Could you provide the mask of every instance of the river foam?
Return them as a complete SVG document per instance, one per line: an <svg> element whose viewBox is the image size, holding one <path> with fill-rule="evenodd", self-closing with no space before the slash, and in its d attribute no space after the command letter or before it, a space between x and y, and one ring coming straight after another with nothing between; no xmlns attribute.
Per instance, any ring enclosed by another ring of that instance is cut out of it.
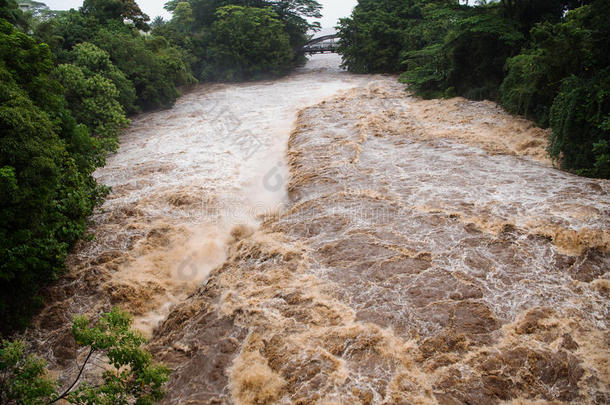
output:
<svg viewBox="0 0 610 405"><path fill-rule="evenodd" d="M492 104L456 99L431 103L406 97L402 87L391 78L371 83L302 111L289 142L289 201L284 210L266 219L261 230L232 243L227 261L212 273L206 285L172 313L154 338L153 350L179 370L166 403L311 404L386 404L605 403L608 396L608 231L609 227L608 182L581 178L555 170L542 154L546 134L520 119L512 119ZM202 394L197 383L209 373L196 374L194 388L185 388L185 377L209 361L223 369ZM486 119L482 120L463 121L474 110ZM452 134L459 125L465 133ZM514 147L525 142L529 148Z"/></svg>

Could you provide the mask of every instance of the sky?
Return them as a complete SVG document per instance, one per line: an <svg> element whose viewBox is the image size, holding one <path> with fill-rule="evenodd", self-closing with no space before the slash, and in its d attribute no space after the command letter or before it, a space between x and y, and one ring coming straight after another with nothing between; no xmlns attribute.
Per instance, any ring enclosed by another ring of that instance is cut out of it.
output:
<svg viewBox="0 0 610 405"><path fill-rule="evenodd" d="M356 4L358 0L318 0L324 7L321 13L325 16L320 20L324 33L336 26L339 18L345 17L350 15L353 8ZM167 0L136 0L142 10L153 19L157 16L161 16L167 19L171 17L169 13L162 8ZM53 10L67 10L71 8L79 8L82 4L83 0L39 0L45 3Z"/></svg>

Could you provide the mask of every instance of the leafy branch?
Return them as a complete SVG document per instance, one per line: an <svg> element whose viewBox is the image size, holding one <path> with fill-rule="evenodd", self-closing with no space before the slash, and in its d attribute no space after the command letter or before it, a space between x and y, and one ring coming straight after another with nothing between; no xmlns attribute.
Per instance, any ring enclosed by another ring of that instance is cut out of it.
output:
<svg viewBox="0 0 610 405"><path fill-rule="evenodd" d="M97 322L93 323L85 316L77 317L73 320L72 332L78 345L89 347L89 351L74 381L60 394L56 393L57 382L47 377L46 362L34 355L25 355L26 344L23 340L3 341L0 351L0 404L22 404L26 405L43 404L50 405L63 399L73 404L88 405L96 404L111 405L126 405L131 402L140 405L153 404L164 397L164 386L169 376L169 370L164 366L153 363L151 354L141 347L146 341L139 332L130 329L131 319L127 313L114 308L108 313L103 314ZM102 381L95 385L85 381L79 385L82 376L94 353L102 353L107 357L112 368L103 372Z"/></svg>

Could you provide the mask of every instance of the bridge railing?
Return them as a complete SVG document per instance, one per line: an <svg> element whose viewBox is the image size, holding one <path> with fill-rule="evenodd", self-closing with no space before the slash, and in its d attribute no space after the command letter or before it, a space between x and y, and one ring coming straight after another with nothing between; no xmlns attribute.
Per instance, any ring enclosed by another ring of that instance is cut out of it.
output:
<svg viewBox="0 0 610 405"><path fill-rule="evenodd" d="M335 35L326 36L313 39L305 46L300 50L304 53L308 53L312 54L314 53L335 52L339 45L338 41L339 37Z"/></svg>

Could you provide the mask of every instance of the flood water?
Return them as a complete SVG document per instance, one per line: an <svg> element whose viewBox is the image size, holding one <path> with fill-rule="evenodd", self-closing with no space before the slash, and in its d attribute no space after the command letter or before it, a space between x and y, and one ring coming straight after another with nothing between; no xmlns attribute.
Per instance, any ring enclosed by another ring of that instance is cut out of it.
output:
<svg viewBox="0 0 610 405"><path fill-rule="evenodd" d="M338 55L318 55L293 75L277 81L199 86L181 98L173 109L137 116L121 141L121 148L95 176L113 191L92 221L93 241L81 242L69 260L69 273L48 291L49 303L29 333L55 369L67 375L75 369L76 348L70 337L70 317L82 313L95 314L116 304L134 314L135 326L150 338L150 351L174 370L164 404L470 404L607 403L610 399L609 344L610 182L583 178L555 170L545 156L547 132L501 111L492 103L458 99L425 101L409 96L393 76L360 76L342 72Z"/></svg>

